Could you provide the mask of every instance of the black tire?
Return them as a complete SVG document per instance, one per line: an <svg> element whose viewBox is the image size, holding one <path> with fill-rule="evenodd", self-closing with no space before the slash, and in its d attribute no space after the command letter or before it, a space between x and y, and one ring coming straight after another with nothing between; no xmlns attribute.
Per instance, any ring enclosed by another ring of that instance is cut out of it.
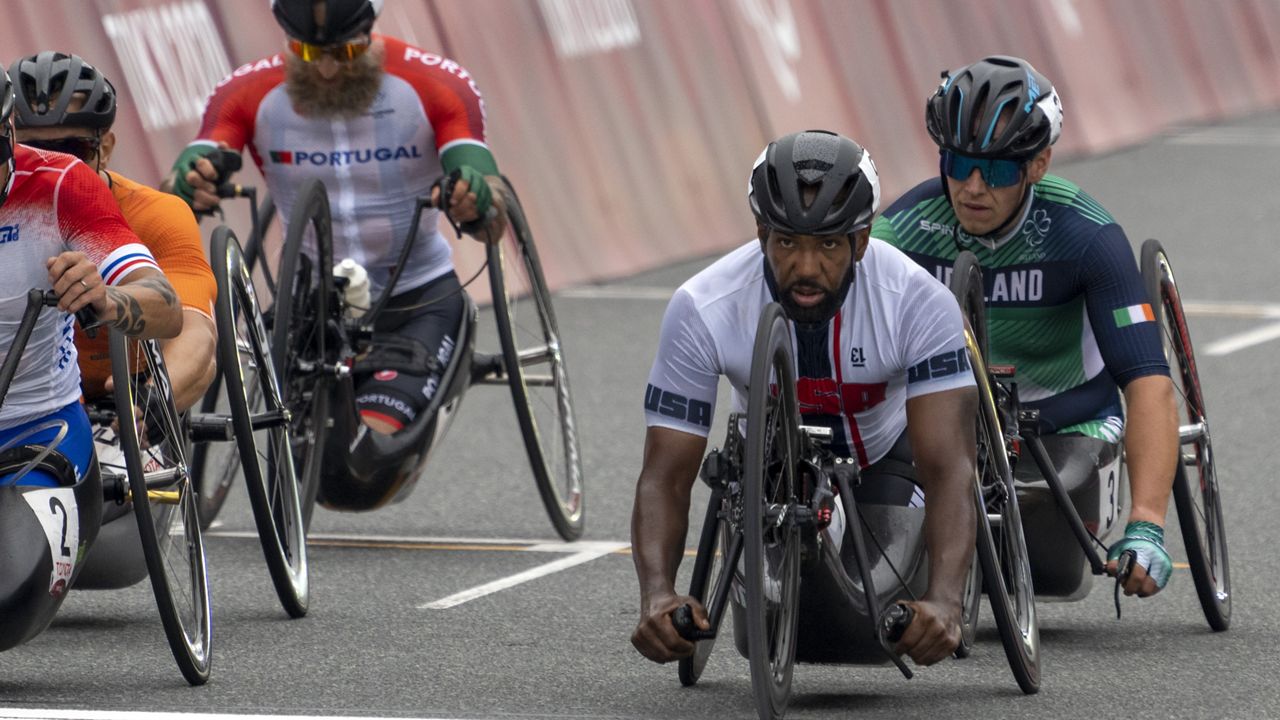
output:
<svg viewBox="0 0 1280 720"><path fill-rule="evenodd" d="M1211 628L1216 631L1227 631L1231 617L1231 589L1228 553L1219 484L1216 475L1211 439L1194 353L1174 276L1167 256L1157 240L1146 240L1142 248L1142 272L1171 372L1179 414L1181 447L1172 491L1188 561L1201 607Z"/></svg>
<svg viewBox="0 0 1280 720"><path fill-rule="evenodd" d="M568 375L556 318L531 232L518 202L509 203L508 218L512 229L497 243L490 243L487 248L489 275L496 321L506 372L519 425L539 493L556 532L566 541L577 540L584 531L584 489L577 430ZM547 373L539 376L529 375L529 368L546 367Z"/></svg>
<svg viewBox="0 0 1280 720"><path fill-rule="evenodd" d="M732 568L726 568L724 554L727 550L726 539L729 531L724 516L725 493L717 490L708 506L702 529L690 585L689 595L701 603L709 613L711 600L722 583L730 582ZM696 641L694 655L678 660L678 676L683 686L695 685L702 673L715 643L715 638ZM714 625L709 630L717 633L720 628ZM725 613L721 613L721 622Z"/></svg>
<svg viewBox="0 0 1280 720"><path fill-rule="evenodd" d="M326 333L333 301L333 282L332 229L327 195L323 183L314 179L305 182L299 191L287 228L277 281L281 284L272 312L271 356L279 378L282 395L292 418L290 434L298 477L304 527L309 527L316 502L328 416L330 376L323 368L333 364L336 353ZM314 247L305 249L303 241L309 238Z"/></svg>
<svg viewBox="0 0 1280 720"><path fill-rule="evenodd" d="M795 471L799 458L799 418L790 330L780 305L772 303L764 308L756 333L750 377L743 477L744 581L746 588L746 628L749 661L758 716L763 719L782 718L789 699L796 649L799 600L801 539L799 526L793 522L776 523L779 512L800 502L801 487Z"/></svg>
<svg viewBox="0 0 1280 720"><path fill-rule="evenodd" d="M184 677L191 685L202 685L209 679L212 655L211 610L205 554L194 488L188 471L186 430L173 402L171 388L158 346L153 341L135 342L112 331L109 342L120 448L125 460L129 488L149 577L169 646ZM151 431L159 427L164 439L142 451L137 430L139 420Z"/></svg>
<svg viewBox="0 0 1280 720"><path fill-rule="evenodd" d="M284 420L284 406L250 274L235 236L224 226L218 227L211 238L211 256L218 288L215 313L218 330L219 365L225 382L237 449L266 562L277 594L287 613L294 618L306 615L309 602L309 588L305 525L302 518L300 489L293 458L289 423Z"/></svg>
<svg viewBox="0 0 1280 720"><path fill-rule="evenodd" d="M1038 692L1040 684L1040 644L1030 564L1013 478L992 385L986 366L987 331L981 269L973 253L961 252L954 265L951 288L969 325L967 336L972 367L978 387L979 410L976 429L978 470L974 489L977 506L977 552L983 581L1011 670L1020 688L1028 695Z"/></svg>
<svg viewBox="0 0 1280 720"><path fill-rule="evenodd" d="M207 530L219 513L239 472L239 465L230 454L223 456L220 461L215 461L208 442L194 443L191 453L192 479L197 493L199 518L202 530ZM220 373L215 376L201 402L200 414L207 415L216 413L220 405L219 401L223 394L223 382Z"/></svg>

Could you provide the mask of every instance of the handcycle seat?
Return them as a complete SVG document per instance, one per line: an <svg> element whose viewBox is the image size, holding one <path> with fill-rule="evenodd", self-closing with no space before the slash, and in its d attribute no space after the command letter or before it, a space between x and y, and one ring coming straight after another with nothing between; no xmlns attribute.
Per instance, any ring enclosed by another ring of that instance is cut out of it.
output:
<svg viewBox="0 0 1280 720"><path fill-rule="evenodd" d="M59 487L52 488L18 485L0 485L0 651L23 644L44 630L53 618L84 564L81 560L98 535L102 509L102 490L96 458L84 476L78 477L71 461L56 451L46 452L42 446L20 445L0 452L0 475L9 475L31 464L59 479Z"/></svg>
<svg viewBox="0 0 1280 720"><path fill-rule="evenodd" d="M426 408L402 430L391 435L370 431L360 420L356 407L353 377L346 377L333 385L331 403L334 424L325 447L317 501L328 508L343 511L368 511L405 499L411 491L433 448L442 438L469 384L478 311L466 290L460 292L466 305L456 332L456 348L442 376L440 389ZM423 372L437 361L413 341L392 341L382 350L357 363L353 375L387 369Z"/></svg>

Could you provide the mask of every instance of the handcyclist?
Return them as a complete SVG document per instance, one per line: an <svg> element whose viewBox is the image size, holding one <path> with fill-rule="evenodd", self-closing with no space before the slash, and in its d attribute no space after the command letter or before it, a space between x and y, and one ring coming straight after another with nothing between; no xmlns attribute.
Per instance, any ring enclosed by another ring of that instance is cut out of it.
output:
<svg viewBox="0 0 1280 720"><path fill-rule="evenodd" d="M200 212L218 206L217 184L224 179L209 157L220 149L249 150L262 172L282 218L288 218L298 186L308 178L321 178L331 198L335 259L352 258L368 272L372 297L378 298L407 238L417 197L430 194L439 202L442 177L451 188L446 215L464 231L480 239L497 240L505 226L505 189L487 144L483 100L471 75L456 62L371 31L383 0L272 0L272 12L288 38L284 52L241 66L217 87L207 105L198 137L179 155L166 186ZM457 342L456 335L465 305L447 241L437 229L438 212L425 213L415 244L386 311L379 317L373 342L375 355L380 334L410 339L432 363L413 371L369 367L356 381L355 402L366 427L387 435L405 429L429 406ZM372 433L358 432L357 444L366 442Z"/></svg>
<svg viewBox="0 0 1280 720"><path fill-rule="evenodd" d="M894 248L868 237L879 198L879 179L869 154L851 139L823 131L807 131L778 138L758 157L749 179L749 204L757 222L758 236L682 284L667 308L646 395L647 435L632 520L632 544L641 593L641 615L631 641L646 658L662 663L692 654L694 645L678 636L670 617L677 607L690 603L698 626L709 628L705 608L675 590L676 571L684 551L691 492L705 450L720 375L733 385L735 408L744 409L756 324L766 303L779 302L792 323L797 357L797 395L804 424L831 427L834 448L863 467L859 501L902 506L924 504L929 585L899 646L919 664L933 664L953 652L960 641L962 593L975 542L974 475L976 392L968 363L961 314L949 291Z"/></svg>
<svg viewBox="0 0 1280 720"><path fill-rule="evenodd" d="M92 459L92 439L87 416L82 407L71 313L90 307L99 321L126 335L142 338L176 337L182 326L181 305L151 255L126 223L108 189L81 160L15 144L12 122L14 95L7 73L0 71L0 283L7 291L0 303L0 345L11 348L25 304L26 289L44 287L58 295L58 311L41 313L0 411L0 445L16 442L28 445L52 445L72 463L78 477L88 472ZM63 479L38 469L21 477L20 484L57 486ZM11 476L0 479L0 485L11 481Z"/></svg>
<svg viewBox="0 0 1280 720"><path fill-rule="evenodd" d="M17 59L8 70L16 88L15 123L18 142L32 147L74 155L95 171L108 186L128 224L147 247L175 289L183 306L182 333L161 345L177 409L184 412L200 399L215 377L216 331L211 313L217 287L205 256L199 227L190 209L179 199L137 183L107 168L116 148L116 136L111 130L117 111L117 93L112 83L96 68L76 55L47 51ZM85 395L91 399L106 393L110 378L110 364L105 333L92 338L77 332L76 340Z"/></svg>
<svg viewBox="0 0 1280 720"><path fill-rule="evenodd" d="M1174 394L1158 330L1131 247L1122 229L1100 204L1070 181L1048 174L1054 144L1060 133L1064 112L1053 84L1023 59L995 55L948 73L926 104L926 128L940 150L940 177L925 181L896 201L873 226L873 236L897 247L943 280L960 251L970 250L984 267L992 364L1014 365L1022 406L1038 410L1044 439L1083 438L1091 458L1123 440L1133 501L1123 539L1110 547L1108 570L1114 574L1121 552L1134 550L1137 563L1123 586L1127 595L1152 596L1167 583L1172 566L1163 544L1163 525L1179 450ZM1097 472L1092 462L1062 462L1063 485L1078 483L1069 473Z"/></svg>

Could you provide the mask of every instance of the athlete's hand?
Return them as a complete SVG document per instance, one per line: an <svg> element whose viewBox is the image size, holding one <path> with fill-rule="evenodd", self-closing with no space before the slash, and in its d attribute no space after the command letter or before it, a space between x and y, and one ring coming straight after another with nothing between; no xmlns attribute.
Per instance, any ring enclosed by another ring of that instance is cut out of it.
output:
<svg viewBox="0 0 1280 720"><path fill-rule="evenodd" d="M1126 524L1125 537L1111 546L1105 571L1113 577L1117 574L1119 557L1124 551L1134 551L1136 558L1129 575L1123 586L1125 596L1148 597L1157 593L1166 585L1171 574L1172 562L1163 544L1163 528L1153 523L1137 521Z"/></svg>
<svg viewBox="0 0 1280 720"><path fill-rule="evenodd" d="M48 259L46 263L50 285L59 299L58 308L64 312L73 313L87 306L92 306L99 319L104 321L114 317L114 306L108 301L106 287L95 264L79 251L65 251L59 255Z"/></svg>
<svg viewBox="0 0 1280 720"><path fill-rule="evenodd" d="M495 207L493 200L495 193L487 179L477 171L469 166L463 166L457 170L458 178L453 184L447 207L442 208L453 222L461 226L467 226L483 219L491 208ZM492 219L486 222L481 233L471 233L476 239L482 241L497 242L505 231L505 218L503 212L498 212ZM442 191L440 183L432 188L431 198L433 207L440 207ZM464 231L470 232L468 228L464 227Z"/></svg>
<svg viewBox="0 0 1280 720"><path fill-rule="evenodd" d="M218 170L208 158L210 154L221 150L223 146L197 144L186 147L173 166L172 192L183 198L196 212L207 212L219 206L220 199L217 193L218 184L226 179L221 177Z"/></svg>
<svg viewBox="0 0 1280 720"><path fill-rule="evenodd" d="M642 655L655 662L665 663L689 656L693 653L695 644L681 637L675 629L672 619L673 612L681 606L687 604L692 608L694 622L699 629L710 630L710 625L705 608L692 597L669 594L651 600L646 608L642 608L641 618L631 637L631 642Z"/></svg>
<svg viewBox="0 0 1280 720"><path fill-rule="evenodd" d="M903 601L914 610L914 618L895 647L895 651L909 655L917 665L931 665L952 655L961 641L961 609L959 605L929 601Z"/></svg>

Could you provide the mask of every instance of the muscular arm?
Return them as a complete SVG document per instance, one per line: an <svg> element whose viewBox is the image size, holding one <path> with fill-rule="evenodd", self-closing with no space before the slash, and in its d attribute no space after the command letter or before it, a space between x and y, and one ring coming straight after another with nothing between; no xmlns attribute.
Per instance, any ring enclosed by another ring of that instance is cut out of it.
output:
<svg viewBox="0 0 1280 720"><path fill-rule="evenodd" d="M977 394L973 386L917 396L907 401L908 431L919 479L925 494L925 536L929 559L929 585L923 601L935 605L943 611L929 617L940 626L934 628L911 626L902 641L918 664L929 664L950 655L957 643L964 585L974 550L976 513L973 502L973 480L976 464L974 421L977 410Z"/></svg>
<svg viewBox="0 0 1280 720"><path fill-rule="evenodd" d="M706 445L705 437L661 427L649 427L646 434L643 467L638 481L632 519L632 539L633 557L641 590L641 618L632 637L633 644L643 655L657 662L667 662L691 654L694 646L676 633L669 617L671 612L685 602L695 605L695 618L701 626L706 627L704 610L689 598L677 595L674 584L677 570L683 555L687 531L691 493Z"/></svg>
<svg viewBox="0 0 1280 720"><path fill-rule="evenodd" d="M162 350L174 393L174 400L179 413L194 406L202 397L216 376L216 337L213 321L203 314L184 307L182 331L177 336L163 343Z"/></svg>
<svg viewBox="0 0 1280 720"><path fill-rule="evenodd" d="M99 309L101 322L115 328L127 335L141 339L159 339L176 337L181 331L183 324L182 308L177 295L170 284L159 271L147 268L135 271L118 286L106 288L106 313Z"/></svg>
<svg viewBox="0 0 1280 720"><path fill-rule="evenodd" d="M1137 378L1124 388L1128 420L1125 441L1125 450L1131 487L1132 503L1130 521L1148 521L1163 526L1178 455L1178 429L1177 412L1171 380L1162 374Z"/></svg>

